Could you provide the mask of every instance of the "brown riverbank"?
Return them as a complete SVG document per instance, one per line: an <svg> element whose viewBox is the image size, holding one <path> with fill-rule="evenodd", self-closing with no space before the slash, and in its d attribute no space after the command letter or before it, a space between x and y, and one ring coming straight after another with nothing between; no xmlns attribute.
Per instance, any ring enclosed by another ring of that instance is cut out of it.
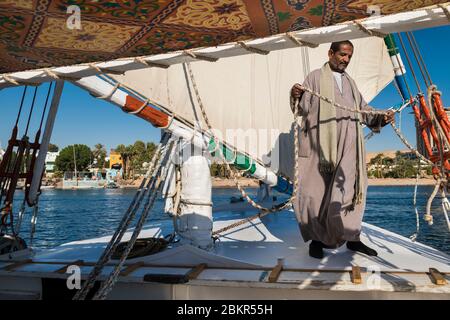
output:
<svg viewBox="0 0 450 320"><path fill-rule="evenodd" d="M213 177L212 180L212 186L218 188L216 187L227 188L235 188L236 186L235 181L232 179L228 179ZM238 180L241 186L246 187L258 187L259 185L258 180L249 178L241 178Z"/></svg>
<svg viewBox="0 0 450 320"><path fill-rule="evenodd" d="M396 179L392 178L381 178L379 179L368 179L368 184L371 186L412 186L416 184L416 178L401 178ZM232 188L236 186L234 180L232 179L212 178L213 187L227 187ZM255 179L243 178L239 180L242 186L247 187L258 187L258 181ZM435 185L435 180L431 178L422 178L418 180L418 185Z"/></svg>
<svg viewBox="0 0 450 320"><path fill-rule="evenodd" d="M406 185L404 186L415 185L416 183L416 179L414 178L380 178L378 179L368 179L368 182L369 186L399 186ZM418 180L418 184L421 185L434 185L436 181L432 178L422 178Z"/></svg>
<svg viewBox="0 0 450 320"><path fill-rule="evenodd" d="M380 178L378 179L368 179L368 184L371 186L408 186L416 184L416 178ZM212 178L213 187L228 187L232 188L236 186L233 179ZM258 187L258 180L249 178L242 178L239 180L241 185L245 187ZM432 178L422 178L418 180L418 185L434 185L436 181Z"/></svg>
<svg viewBox="0 0 450 320"><path fill-rule="evenodd" d="M236 186L235 181L232 179L228 179L222 178L212 177L212 187L215 188L235 188ZM250 178L239 178L239 182L242 187L258 187L259 185L258 180ZM142 179L138 179L134 181L128 181L125 183L118 184L120 188L137 188L140 184Z"/></svg>
<svg viewBox="0 0 450 320"><path fill-rule="evenodd" d="M416 184L416 178L404 178L400 179L388 178L373 178L368 180L369 186L412 186ZM215 188L235 188L236 185L233 179L229 179L213 177L212 180L212 186ZM130 180L125 182L119 183L119 188L132 188L130 189L138 188L141 182L141 179L137 179L133 181ZM258 187L258 180L250 178L240 178L239 180L240 184L244 187ZM434 185L436 181L432 178L422 178L418 180L418 185ZM62 188L61 183L56 184L56 188Z"/></svg>

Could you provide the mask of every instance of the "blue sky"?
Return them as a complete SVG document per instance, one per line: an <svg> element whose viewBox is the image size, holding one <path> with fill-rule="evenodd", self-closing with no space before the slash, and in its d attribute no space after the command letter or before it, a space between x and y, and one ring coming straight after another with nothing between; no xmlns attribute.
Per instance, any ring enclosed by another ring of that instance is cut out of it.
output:
<svg viewBox="0 0 450 320"><path fill-rule="evenodd" d="M159 141L160 131L141 119L127 114L114 105L93 97L87 92L69 83L66 82L53 133L52 143L57 144L60 148L75 143L85 144L92 147L97 143L101 143L105 145L108 151L119 144L132 144L135 140L151 141L155 142ZM433 81L443 93L444 106L450 106L450 65L447 60L450 49L450 26L415 31L414 33ZM0 139L1 147L5 148L15 121L23 87L4 89L0 91ZM367 142L367 151L372 152L377 151L406 149L389 126L380 133ZM375 107L383 109L401 102L398 94L392 83L382 91L370 104ZM410 142L415 143L415 130L411 108L406 108L402 116L401 129ZM38 96L33 124L31 132L35 131L46 94L48 84L44 84L38 91ZM25 126L26 116L31 101L33 88L29 88L21 123L23 129ZM409 84L413 92L418 91L411 76ZM417 71L418 80L422 82L420 72ZM403 56L404 64L408 64ZM407 42L405 36L403 41Z"/></svg>

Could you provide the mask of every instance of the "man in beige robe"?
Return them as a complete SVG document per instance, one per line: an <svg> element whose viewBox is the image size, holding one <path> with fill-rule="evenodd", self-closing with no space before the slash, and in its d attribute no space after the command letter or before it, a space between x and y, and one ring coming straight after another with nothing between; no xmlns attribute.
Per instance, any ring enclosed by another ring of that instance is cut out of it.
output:
<svg viewBox="0 0 450 320"><path fill-rule="evenodd" d="M381 127L394 120L394 114L391 110L384 115L362 115L335 107L310 93L302 91L299 85L295 84L291 91L291 98L301 98L299 105L299 113L304 117L299 137L300 144L298 157L299 179L297 201L294 205L295 212L300 225L300 229L305 242L311 240L309 251L310 256L323 259L323 248L336 248L347 242L347 248L369 255L377 255L376 251L363 244L360 240L361 224L365 206L367 186L367 177L365 163L364 138L362 134L361 123L378 132ZM303 86L331 99L342 106L364 110L370 110L353 81L345 70L351 59L354 47L350 41L334 42L328 52L329 60L321 69L313 71L306 77Z"/></svg>

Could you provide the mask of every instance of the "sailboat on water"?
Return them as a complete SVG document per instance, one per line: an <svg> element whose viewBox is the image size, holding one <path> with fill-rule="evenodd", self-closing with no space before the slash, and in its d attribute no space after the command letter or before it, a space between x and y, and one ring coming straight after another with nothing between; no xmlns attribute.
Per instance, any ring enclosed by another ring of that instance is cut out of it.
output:
<svg viewBox="0 0 450 320"><path fill-rule="evenodd" d="M12 209L13 193L2 193L2 253L0 267L0 296L7 298L43 298L68 296L77 299L206 299L247 298L260 299L285 298L449 298L450 257L445 253L369 224L363 224L362 239L377 249L379 257L367 257L339 248L320 262L309 257L290 204L290 196L295 188L293 132L300 121L293 118L288 95L290 87L322 64L330 42L351 39L355 45L355 54L347 72L356 80L366 101L370 101L394 79L403 95L397 111L414 104L404 82L405 67L389 34L448 24L450 4L444 3L424 8L401 2L387 6L377 16L366 18L367 1L337 1L338 5L325 1L321 6L291 1L281 4L275 1L218 1L212 10L196 6L195 1L171 1L168 6L144 7L112 9L102 3L81 5L81 17L89 28L108 28L134 35L130 41L119 46L119 38L96 39L96 51L89 47L93 34L67 31L72 40L62 41L54 30L61 30L62 9L67 7L64 1L43 5L40 0L24 4L7 4L11 21L21 14L34 16L27 20L37 34L26 33L22 51L5 44L5 61L12 61L3 70L0 87L39 85L53 80L56 84L50 100L50 87L41 122L43 134L30 143L26 134L19 140L15 128L9 147L27 160L25 171L17 169L11 157L0 170L2 192L10 190L20 175L26 178L26 196L16 220L20 221L26 206L33 208L33 225L37 215L43 164L64 83L68 81L162 129L162 137L145 177L114 235L68 243L49 250L37 250L23 240ZM247 174L259 179L262 185L259 199L251 199L235 180L246 201L220 208L211 204L211 183L208 164L209 157L217 157L226 164L233 175ZM155 223L145 222L158 195L166 200L165 211L173 218ZM441 157L418 150L414 151L437 168L446 169ZM79 270L83 284L81 288L69 289L67 279L73 270ZM144 16L152 11L152 23L139 29L141 16L130 19L134 11ZM83 40L80 52L92 50L91 55L82 55L67 44L74 39ZM287 201L277 202L268 195L269 188L288 195ZM304 12L320 12L322 19L306 19ZM118 48L113 54L98 54L106 45ZM108 17L102 26L94 12L102 11ZM127 229L134 218L138 220L134 229ZM208 14L196 19L196 10ZM48 102L49 110L44 127L43 122ZM49 48L51 38L58 50ZM213 32L213 36L198 36L202 33Z"/></svg>

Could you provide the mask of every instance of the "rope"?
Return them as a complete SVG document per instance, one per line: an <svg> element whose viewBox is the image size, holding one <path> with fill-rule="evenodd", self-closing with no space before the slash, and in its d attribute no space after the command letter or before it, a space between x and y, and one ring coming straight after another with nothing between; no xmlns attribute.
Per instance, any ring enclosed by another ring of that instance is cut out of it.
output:
<svg viewBox="0 0 450 320"><path fill-rule="evenodd" d="M450 209L450 203L445 194L445 192L442 188L441 193L441 197L443 212L447 225L449 232L450 230L450 221L448 216L448 212Z"/></svg>
<svg viewBox="0 0 450 320"><path fill-rule="evenodd" d="M3 74L2 77L6 82L19 86L22 84L18 81L5 74Z"/></svg>
<svg viewBox="0 0 450 320"><path fill-rule="evenodd" d="M44 73L50 77L56 80L64 80L73 81L77 81L81 79L80 77L76 77L72 76L58 74L50 69L46 68L42 70L45 72Z"/></svg>
<svg viewBox="0 0 450 320"><path fill-rule="evenodd" d="M135 215L145 194L154 180L153 176L156 163L160 155L162 147L167 142L169 135L165 132L161 139L161 141L154 153L149 167L140 186L135 195L115 232L87 279L83 286L75 295L73 299L76 300L80 300L85 299L87 295L94 285L97 278L100 274L104 266L108 261L113 253L114 253L131 221ZM149 179L148 183L146 185L147 179Z"/></svg>
<svg viewBox="0 0 450 320"><path fill-rule="evenodd" d="M423 58L419 47L417 43L415 38L414 33L410 32L411 38L412 39L417 52L421 63L422 63L424 69L430 84L432 83L432 81L426 65Z"/></svg>
<svg viewBox="0 0 450 320"><path fill-rule="evenodd" d="M450 13L447 7L443 4L437 4L438 7L441 8L449 21L450 23Z"/></svg>
<svg viewBox="0 0 450 320"><path fill-rule="evenodd" d="M433 217L431 214L431 206L432 202L436 195L440 187L441 183L441 179L439 177L436 181L436 184L432 193L429 198L427 202L426 209L426 213L424 216L424 220L428 222L429 226L433 224Z"/></svg>
<svg viewBox="0 0 450 320"><path fill-rule="evenodd" d="M35 229L37 221L37 216L39 209L38 210L38 205L37 202L33 209L33 213L31 221L30 241L30 244L28 245L32 246L33 241L35 232Z"/></svg>
<svg viewBox="0 0 450 320"><path fill-rule="evenodd" d="M104 300L113 287L117 280L125 261L133 247L141 231L146 219L154 204L157 196L163 185L165 178L157 179L157 177L161 175L161 171L169 159L173 147L173 143L170 143L169 147L165 149L164 155L161 157L157 167L154 182L152 186L155 192L150 192L141 215L130 239L118 263L115 267L113 271L109 276L107 280L103 282L103 283L93 298L93 300Z"/></svg>
<svg viewBox="0 0 450 320"><path fill-rule="evenodd" d="M411 48L412 48L413 54L414 56L424 81L426 87L430 86L431 84L426 77L424 67L419 59L418 55L419 54L415 51L418 50L414 44L413 43L409 32L407 32L406 35Z"/></svg>
<svg viewBox="0 0 450 320"><path fill-rule="evenodd" d="M298 46L306 46L311 48L315 48L319 46L318 44L306 41L299 38L294 35L293 32L286 32L286 35L288 38L290 40L295 44Z"/></svg>
<svg viewBox="0 0 450 320"><path fill-rule="evenodd" d="M136 57L135 59L134 57L134 61L138 63L146 65L148 67L156 67L165 69L169 68L169 65L163 64L147 61L140 57Z"/></svg>
<svg viewBox="0 0 450 320"><path fill-rule="evenodd" d="M406 71L405 67L404 67L403 63L401 63L400 59L399 54L395 54L396 62L397 60L398 68L400 69L402 78L403 79L407 89L409 96L410 97L403 97L403 96L398 85L396 81L394 81L395 86L398 92L402 99L412 98L412 94L407 80L404 71L403 73L403 69ZM400 37L399 33L398 35L397 33L398 37ZM395 69L394 67L394 73L395 71L396 67ZM403 49L406 55L404 48ZM395 50L395 48L392 49ZM409 58L408 55L407 58ZM402 67L403 64L403 68Z"/></svg>
<svg viewBox="0 0 450 320"><path fill-rule="evenodd" d="M166 129L170 127L173 122L173 121L175 117L175 113L172 113L166 126L157 127L160 129Z"/></svg>
<svg viewBox="0 0 450 320"><path fill-rule="evenodd" d="M294 124L295 122L294 129L294 156L295 154L294 171L295 175L294 176L294 182L292 195L290 199L290 200L294 204L296 199L298 190L299 176L299 166L298 162L299 156L299 142L298 131L301 129L298 121L299 115L299 103L300 103L299 99L295 99L294 104Z"/></svg>
<svg viewBox="0 0 450 320"><path fill-rule="evenodd" d="M214 204L211 202L206 202L194 201L190 200L190 201L182 199L181 198L181 203L189 205L207 206L211 206Z"/></svg>
<svg viewBox="0 0 450 320"><path fill-rule="evenodd" d="M353 109L346 106L343 106L338 103L335 102L329 98L324 96L322 96L318 93L302 85L299 86L302 90L307 92L319 98L320 99L325 101L329 103L333 106L341 109L346 111L360 114L375 115L386 115L387 113L386 111L368 110L363 110Z"/></svg>
<svg viewBox="0 0 450 320"><path fill-rule="evenodd" d="M20 117L24 101L24 99L26 95L26 93L28 86L25 86L23 91L20 105L18 113L15 124L15 127L17 127Z"/></svg>
<svg viewBox="0 0 450 320"><path fill-rule="evenodd" d="M417 197L418 181L420 173L420 159L418 162L418 170L416 176L416 181L414 191L413 200L413 204L415 212L416 220L416 232L409 237L412 241L415 241L417 238L419 233L420 227L420 223L419 214L417 206Z"/></svg>
<svg viewBox="0 0 450 320"><path fill-rule="evenodd" d="M197 60L202 60L210 62L215 62L219 59L217 58L216 58L195 53L191 50L184 50L183 52L187 55Z"/></svg>
<svg viewBox="0 0 450 320"><path fill-rule="evenodd" d="M25 197L24 200L23 200L18 214L18 218L16 223L15 230L13 233L16 235L19 235L22 221L23 221L23 216L25 211L25 207L26 199Z"/></svg>
<svg viewBox="0 0 450 320"><path fill-rule="evenodd" d="M173 214L172 219L174 230L174 232L172 236L172 241L175 237L177 233L178 235L178 225L177 220L179 216L179 211L181 199L181 180L178 166L174 168L175 173L176 187L174 202L173 207Z"/></svg>
<svg viewBox="0 0 450 320"><path fill-rule="evenodd" d="M396 124L391 123L392 128L399 138L410 151L411 151L419 158L423 161L432 166L436 166L435 164L425 157L416 149L410 144L398 129L395 125Z"/></svg>
<svg viewBox="0 0 450 320"><path fill-rule="evenodd" d="M220 229L213 232L212 235L217 237L216 235L220 234L229 230L237 227L252 221L258 218L261 218L271 213L274 213L271 211L263 211L254 215L238 221L225 227ZM276 211L280 211L290 205L290 200L289 200L274 208L282 208Z"/></svg>
<svg viewBox="0 0 450 320"><path fill-rule="evenodd" d="M244 49L252 53L260 54L262 55L266 55L270 53L270 51L265 50L254 47L248 45L244 42L243 41L239 41L236 43Z"/></svg>
<svg viewBox="0 0 450 320"><path fill-rule="evenodd" d="M431 86L427 88L427 95L428 101L430 108L429 107L431 118L432 120L434 125L438 130L439 135L438 135L440 146L440 151L444 152L443 151L443 145L442 140L444 141L449 151L450 149L450 143L447 139L444 131L441 125L437 119L434 110L432 102L432 95L437 92L438 94L437 88L435 85L431 85ZM441 161L443 160L441 154ZM441 164L443 167L443 162Z"/></svg>
<svg viewBox="0 0 450 320"><path fill-rule="evenodd" d="M402 36L398 33L397 34L399 39L405 56L406 56L409 68L410 68L412 75L417 87L418 92L422 92L414 70L412 66L411 59L410 61L409 55L406 50L406 48L403 42ZM405 83L407 83L406 81L405 79ZM409 92L410 93L411 96L411 93ZM409 91L409 88L408 90Z"/></svg>
<svg viewBox="0 0 450 320"><path fill-rule="evenodd" d="M27 135L31 118L32 114L34 109L35 101L36 96L38 87L35 87L35 89L33 97L31 106L30 111L28 118L26 127L24 135L25 136Z"/></svg>
<svg viewBox="0 0 450 320"><path fill-rule="evenodd" d="M135 115L140 113L147 105L149 103L149 99L146 99L143 103L137 110L131 111L126 111L126 110L122 108L122 110L126 112L126 113L133 114Z"/></svg>
<svg viewBox="0 0 450 320"><path fill-rule="evenodd" d="M115 92L121 85L120 81L119 83L118 81L114 86L110 93L106 94L107 95L96 96L96 98L102 99L106 99L104 100L111 98L112 96Z"/></svg>
<svg viewBox="0 0 450 320"><path fill-rule="evenodd" d="M361 20L353 20L353 21L359 29L370 36L374 36L382 38L384 38L388 35L381 32L380 31L367 29L362 23Z"/></svg>
<svg viewBox="0 0 450 320"><path fill-rule="evenodd" d="M41 119L39 127L39 131L42 127L42 126L45 114L47 107L50 94L53 83L54 82L50 82L49 87L46 98L44 108Z"/></svg>

